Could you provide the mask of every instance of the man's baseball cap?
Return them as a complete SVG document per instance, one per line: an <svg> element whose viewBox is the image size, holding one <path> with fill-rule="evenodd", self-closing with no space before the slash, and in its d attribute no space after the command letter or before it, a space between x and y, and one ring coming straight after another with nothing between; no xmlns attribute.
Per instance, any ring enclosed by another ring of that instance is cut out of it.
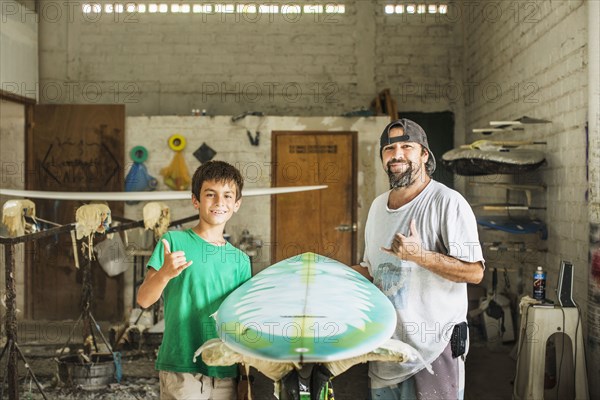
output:
<svg viewBox="0 0 600 400"><path fill-rule="evenodd" d="M405 118L403 118L392 122L385 127L380 138L380 157L382 157L382 151L384 147L390 144L398 142L414 142L420 144L428 150L429 156L433 166L432 173L436 167L436 161L434 156L429 147L426 133L420 125L413 121ZM399 128L403 129L403 135L390 138L388 133L394 128Z"/></svg>

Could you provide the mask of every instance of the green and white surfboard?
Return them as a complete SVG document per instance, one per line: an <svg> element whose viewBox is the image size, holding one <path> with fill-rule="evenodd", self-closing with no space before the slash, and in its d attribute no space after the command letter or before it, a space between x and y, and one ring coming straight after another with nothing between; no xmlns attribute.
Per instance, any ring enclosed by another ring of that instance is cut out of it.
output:
<svg viewBox="0 0 600 400"><path fill-rule="evenodd" d="M312 253L305 253L277 263L262 271L228 296L219 309L216 316L217 327L220 337L227 345L241 354L273 361L290 362L321 362L341 360L367 353L377 348L393 335L396 324L396 314L393 306L384 294L369 281L346 265L332 259Z"/></svg>

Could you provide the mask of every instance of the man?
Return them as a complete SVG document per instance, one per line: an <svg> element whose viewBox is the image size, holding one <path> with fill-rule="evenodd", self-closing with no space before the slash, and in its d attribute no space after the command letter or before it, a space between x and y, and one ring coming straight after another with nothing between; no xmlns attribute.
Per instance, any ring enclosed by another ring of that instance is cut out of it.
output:
<svg viewBox="0 0 600 400"><path fill-rule="evenodd" d="M391 190L377 197L371 205L365 229L365 253L363 262L353 268L372 280L389 298L397 310L398 322L394 337L415 347L427 362L432 364L434 374L430 374L422 365L376 362L369 363L372 399L458 399L464 396L464 360L467 338L466 320L467 308L467 283L479 283L483 276L484 265L474 214L465 199L457 192L430 178L437 165L429 147L426 134L420 125L408 119L400 119L389 124L380 137L380 154L383 166L389 177Z"/></svg>

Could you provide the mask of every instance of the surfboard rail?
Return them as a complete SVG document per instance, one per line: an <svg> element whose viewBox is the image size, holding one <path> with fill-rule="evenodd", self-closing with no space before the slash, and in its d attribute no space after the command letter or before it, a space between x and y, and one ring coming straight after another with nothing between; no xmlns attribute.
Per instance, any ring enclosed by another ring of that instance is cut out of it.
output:
<svg viewBox="0 0 600 400"><path fill-rule="evenodd" d="M153 191L131 192L72 192L8 189L0 188L0 195L8 196L57 200L103 201L158 201L181 200L187 200L191 199L191 191ZM247 197L265 195L272 195L325 189L328 185L315 185L311 186L296 186L282 187L260 188L247 188L242 191L242 196Z"/></svg>

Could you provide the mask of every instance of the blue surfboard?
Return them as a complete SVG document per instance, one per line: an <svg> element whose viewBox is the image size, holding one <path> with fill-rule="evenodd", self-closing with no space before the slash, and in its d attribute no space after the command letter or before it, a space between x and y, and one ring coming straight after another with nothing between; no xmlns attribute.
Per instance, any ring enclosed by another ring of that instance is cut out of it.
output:
<svg viewBox="0 0 600 400"><path fill-rule="evenodd" d="M493 229L515 234L539 234L542 240L546 240L548 237L548 232L546 224L540 220L523 217L491 216L483 216L477 218L477 223L482 226Z"/></svg>
<svg viewBox="0 0 600 400"><path fill-rule="evenodd" d="M396 313L392 304L380 290L356 271L338 261L312 253L305 253L277 263L262 271L229 295L220 307L216 315L217 328L221 339L230 347L242 354L271 361L292 362L324 362L341 360L367 353L377 348L392 336L396 326Z"/></svg>

